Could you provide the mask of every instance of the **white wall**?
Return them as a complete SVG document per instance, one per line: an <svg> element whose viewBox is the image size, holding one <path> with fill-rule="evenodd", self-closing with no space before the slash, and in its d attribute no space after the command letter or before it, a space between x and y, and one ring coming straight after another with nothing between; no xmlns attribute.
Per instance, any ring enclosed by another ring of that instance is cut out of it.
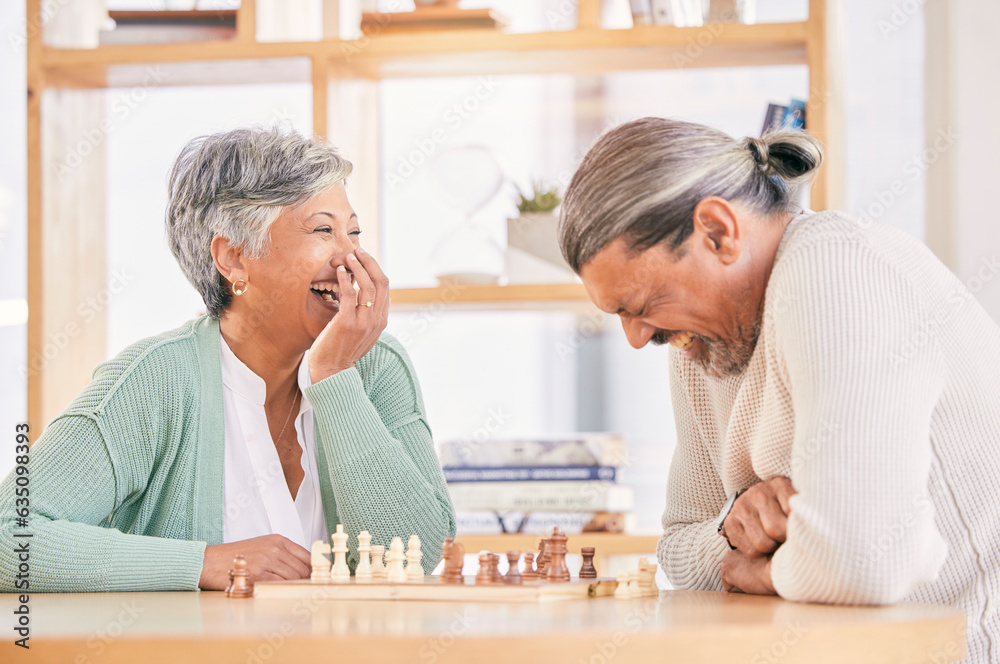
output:
<svg viewBox="0 0 1000 664"><path fill-rule="evenodd" d="M25 32L25 2L5 2L0 4L0 126L0 350L0 477L4 477L14 465L14 424L26 421L26 286L26 112L25 95L26 81L24 36Z"/></svg>
<svg viewBox="0 0 1000 664"><path fill-rule="evenodd" d="M929 245L962 280L996 321L1000 321L1000 219L994 199L1000 175L997 158L1000 153L1000 127L997 122L997 105L1000 101L1000 41L1000 4L943 0L928 0L926 7L928 64L927 73L927 158L935 160L928 170ZM901 32L909 27L900 16Z"/></svg>

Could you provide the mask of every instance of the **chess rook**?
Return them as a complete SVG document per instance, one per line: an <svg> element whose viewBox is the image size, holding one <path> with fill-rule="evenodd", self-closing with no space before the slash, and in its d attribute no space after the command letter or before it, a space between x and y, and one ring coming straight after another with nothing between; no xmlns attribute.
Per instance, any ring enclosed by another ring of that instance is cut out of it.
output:
<svg viewBox="0 0 1000 664"><path fill-rule="evenodd" d="M593 564L593 559L595 555L595 547L583 547L581 550L581 555L583 559L583 562L578 575L580 579L588 579L597 578L597 571Z"/></svg>

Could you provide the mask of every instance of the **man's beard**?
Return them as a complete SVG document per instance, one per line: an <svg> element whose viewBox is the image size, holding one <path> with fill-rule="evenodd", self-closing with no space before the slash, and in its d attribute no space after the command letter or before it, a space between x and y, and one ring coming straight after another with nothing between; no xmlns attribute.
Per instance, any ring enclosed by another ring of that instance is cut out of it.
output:
<svg viewBox="0 0 1000 664"><path fill-rule="evenodd" d="M759 311L749 325L737 320L735 327L735 341L729 342L716 341L695 333L695 337L703 344L704 352L692 359L710 376L720 378L742 374L751 360L759 335L761 315ZM659 330L652 336L651 341L658 345L665 344L674 331Z"/></svg>

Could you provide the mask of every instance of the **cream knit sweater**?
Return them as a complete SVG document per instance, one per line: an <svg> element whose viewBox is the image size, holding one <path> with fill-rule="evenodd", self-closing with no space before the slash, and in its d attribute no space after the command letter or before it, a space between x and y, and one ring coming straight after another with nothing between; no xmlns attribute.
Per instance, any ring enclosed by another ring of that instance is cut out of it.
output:
<svg viewBox="0 0 1000 664"><path fill-rule="evenodd" d="M772 579L779 596L793 600L840 604L880 604L907 600L956 606L967 614L968 663L1000 662L1000 330L963 284L922 245L900 231L878 224L868 227L844 214L825 212L797 216L784 234L766 292L760 339L744 374L720 380L708 377L692 362L671 351L672 394L679 439L669 477L659 560L670 581L678 588L721 589L720 564L729 547L716 532L716 518L728 494L776 476L788 476L799 493L792 498L786 541L773 556Z"/></svg>

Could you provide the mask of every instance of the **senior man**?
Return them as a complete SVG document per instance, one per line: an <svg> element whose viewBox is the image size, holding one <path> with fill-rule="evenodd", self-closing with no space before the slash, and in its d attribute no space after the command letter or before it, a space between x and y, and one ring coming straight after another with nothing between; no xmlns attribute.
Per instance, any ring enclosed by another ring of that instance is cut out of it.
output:
<svg viewBox="0 0 1000 664"><path fill-rule="evenodd" d="M612 129L589 151L568 187L561 213L560 241L564 257L581 277L593 302L605 312L619 315L631 346L670 343L670 383L679 439L668 481L659 562L675 587L780 595L786 599L841 604L881 604L909 600L957 606L967 614L969 662L1000 661L1000 331L966 287L922 245L899 230L832 212L803 211L800 197L823 158L818 142L802 132L780 132L739 141L707 126L647 117Z"/></svg>

